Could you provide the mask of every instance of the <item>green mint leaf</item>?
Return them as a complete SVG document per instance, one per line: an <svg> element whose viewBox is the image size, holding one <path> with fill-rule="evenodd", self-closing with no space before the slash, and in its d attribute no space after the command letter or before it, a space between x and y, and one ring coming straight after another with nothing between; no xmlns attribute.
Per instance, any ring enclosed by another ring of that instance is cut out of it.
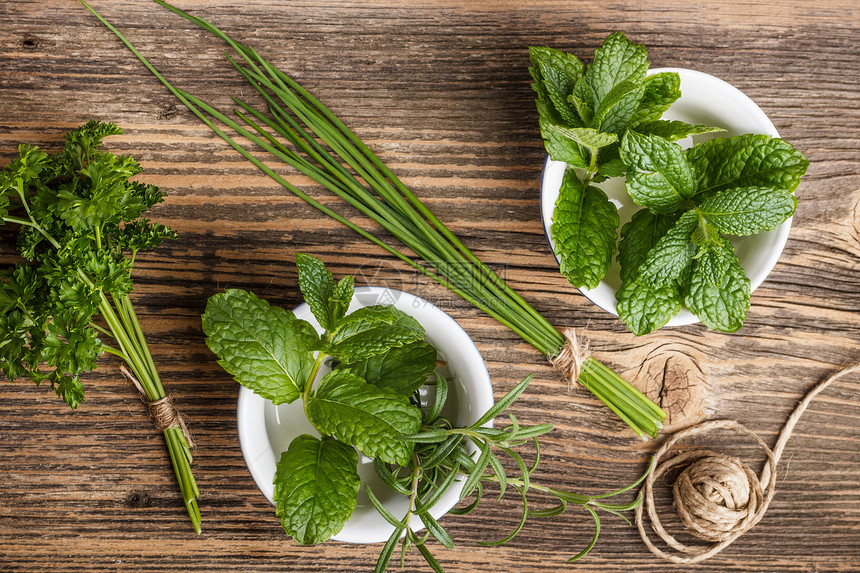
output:
<svg viewBox="0 0 860 573"><path fill-rule="evenodd" d="M637 336L649 333L662 327L674 316L680 311L682 298L678 285L674 281L660 285L655 285L642 276L633 280L623 282L616 294L618 315L630 331Z"/></svg>
<svg viewBox="0 0 860 573"><path fill-rule="evenodd" d="M379 388L346 370L335 370L326 375L320 382L319 387L306 406L307 417L319 431L355 447L368 456L380 459L388 463L408 465L414 444L396 438L401 435L414 434L419 430L421 422L421 411L411 404L408 397L400 395L388 388Z"/></svg>
<svg viewBox="0 0 860 573"><path fill-rule="evenodd" d="M705 264L698 260L693 264L688 293L685 299L686 306L709 328L726 332L735 332L741 327L750 304L750 282L733 252L719 286L711 284L712 272Z"/></svg>
<svg viewBox="0 0 860 573"><path fill-rule="evenodd" d="M572 167L586 168L588 163L584 154L584 150L573 140L561 134L556 130L550 127L557 124L548 121L540 120L540 129L546 151L552 160L565 162Z"/></svg>
<svg viewBox="0 0 860 573"><path fill-rule="evenodd" d="M582 76L585 67L576 56L548 47L530 47L529 52L532 65L530 72L538 86L534 88L541 95L539 90L543 90L557 112L566 124L580 128L583 124L578 115L568 100L569 96L573 94L575 85Z"/></svg>
<svg viewBox="0 0 860 573"><path fill-rule="evenodd" d="M560 261L560 271L576 287L594 288L605 275L615 251L616 235L619 219L616 207L611 203L603 191L593 186L585 187L572 170L568 170L565 174L555 208L551 233Z"/></svg>
<svg viewBox="0 0 860 573"><path fill-rule="evenodd" d="M601 103L617 84L627 81L642 84L646 78L646 73L649 66L646 48L642 45L630 42L623 33L615 32L607 37L600 48L595 51L593 62L587 67L584 76L594 95L594 109L599 108Z"/></svg>
<svg viewBox="0 0 860 573"><path fill-rule="evenodd" d="M739 187L716 193L700 205L699 209L706 219L721 231L731 235L744 236L774 229L790 217L796 209L797 198L788 191L765 187Z"/></svg>
<svg viewBox="0 0 860 573"><path fill-rule="evenodd" d="M784 140L765 135L742 135L737 137L712 139L692 147L684 152L697 180L697 200L705 200L716 192L737 187L766 187L782 189L791 192L795 190L808 167L809 163L802 153Z"/></svg>
<svg viewBox="0 0 860 573"><path fill-rule="evenodd" d="M354 292L354 279L352 275L347 275L338 282L329 298L328 305L333 328L337 328L345 315L351 303Z"/></svg>
<svg viewBox="0 0 860 573"><path fill-rule="evenodd" d="M327 331L333 330L334 326L331 319L328 302L335 288L335 280L324 264L319 258L302 253L296 253L296 264L298 272L299 286L305 301L321 326Z"/></svg>
<svg viewBox="0 0 860 573"><path fill-rule="evenodd" d="M592 119L592 125L603 132L620 133L624 131L639 104L644 92L644 84L628 81L622 81L614 86L599 103Z"/></svg>
<svg viewBox="0 0 860 573"><path fill-rule="evenodd" d="M218 363L240 384L276 404L289 403L300 397L314 364L313 354L309 349L319 338L312 326L282 308L270 306L268 302L247 291L231 289L210 297L202 319L203 329L208 347L219 358Z"/></svg>
<svg viewBox="0 0 860 573"><path fill-rule="evenodd" d="M346 277L336 284L332 275L320 259L303 253L296 253L296 261L299 277L299 285L305 299L314 315L325 331L334 331L346 312L351 301L353 293L353 280L351 276Z"/></svg>
<svg viewBox="0 0 860 573"><path fill-rule="evenodd" d="M732 244L718 234L715 239L700 246L695 258L698 268L697 272L701 275L701 279L706 283L712 286L718 286L722 284L722 280L732 262L736 257Z"/></svg>
<svg viewBox="0 0 860 573"><path fill-rule="evenodd" d="M593 179L594 182L598 183L608 178L623 176L627 168L625 163L617 156L604 160L601 158L598 159L597 174Z"/></svg>
<svg viewBox="0 0 860 573"><path fill-rule="evenodd" d="M646 260L649 252L677 221L678 217L673 215L657 215L646 209L641 209L635 213L629 222L625 223L621 230L617 259L621 266L621 278L624 283L634 280L640 267Z"/></svg>
<svg viewBox="0 0 860 573"><path fill-rule="evenodd" d="M413 318L392 306L375 305L358 309L344 318L330 340L329 354L347 363L353 363L371 356L385 352L390 348L402 346L423 339L425 329Z"/></svg>
<svg viewBox="0 0 860 573"><path fill-rule="evenodd" d="M548 125L547 129L555 132L564 137L570 139L593 152L600 148L605 147L617 142L618 138L617 134L611 133L603 133L591 128L569 128L557 125Z"/></svg>
<svg viewBox="0 0 860 573"><path fill-rule="evenodd" d="M622 139L620 153L622 159L628 167L626 183L627 190L635 203L647 207L655 213L670 213L676 211L686 199L692 196L696 190L696 184L692 170L679 146L659 137L628 131Z"/></svg>
<svg viewBox="0 0 860 573"><path fill-rule="evenodd" d="M649 251L639 270L639 276L656 285L664 285L681 277L691 264L696 253L697 249L691 238L699 226L699 217L695 211L687 211L678 220L657 242L655 246Z"/></svg>
<svg viewBox="0 0 860 573"><path fill-rule="evenodd" d="M582 76L575 84L573 93L567 99L574 107L585 126L590 126L593 118L593 110L594 95L588 84Z"/></svg>
<svg viewBox="0 0 860 573"><path fill-rule="evenodd" d="M694 135L725 131L723 128L709 126L702 124L688 124L684 122L675 120L657 120L638 125L635 130L639 133L661 137L670 141L676 141Z"/></svg>
<svg viewBox="0 0 860 573"><path fill-rule="evenodd" d="M281 518L282 528L299 544L311 544L324 542L340 531L346 523L356 507L360 481L357 471L358 456L354 448L327 437L320 439L305 434L295 438L279 460L274 480L275 487L274 498L276 505L276 514Z"/></svg>
<svg viewBox="0 0 860 573"><path fill-rule="evenodd" d="M638 106L628 122L628 126L642 132L637 126L658 120L681 95L680 86L680 76L674 72L665 72L648 76L644 81L643 94L638 102Z"/></svg>
<svg viewBox="0 0 860 573"><path fill-rule="evenodd" d="M382 388L389 388L402 395L411 396L414 391L426 384L429 376L435 371L437 354L433 346L423 341L418 341L399 347L391 348L384 352L353 364L343 364L338 368L346 368L372 385Z"/></svg>

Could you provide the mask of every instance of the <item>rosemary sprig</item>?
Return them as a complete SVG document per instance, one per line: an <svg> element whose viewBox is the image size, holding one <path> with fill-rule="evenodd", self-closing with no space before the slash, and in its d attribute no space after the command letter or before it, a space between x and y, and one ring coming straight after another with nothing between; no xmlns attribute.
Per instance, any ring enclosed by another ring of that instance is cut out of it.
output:
<svg viewBox="0 0 860 573"><path fill-rule="evenodd" d="M450 514L467 515L477 508L484 496L484 484L497 484L500 490L499 501L509 491L514 490L522 505L520 518L511 532L501 539L480 543L487 546L497 546L509 542L523 529L529 518L550 518L565 512L571 505L584 507L595 522L594 536L584 549L568 560L575 561L587 555L596 544L602 526L598 510L617 515L629 522L620 512L633 510L640 505L640 497L628 503L606 503L606 499L625 493L638 485L651 472L651 467L635 482L624 488L607 494L589 496L541 485L532 476L538 468L541 450L538 438L554 429L552 424L522 425L513 414L507 414L511 424L503 428L490 428L482 425L504 413L531 382L529 375L503 397L475 423L467 427L453 427L450 420L438 415L446 395L444 391L435 393L434 402L428 407L421 430L416 434L400 437L415 444L411 463L405 467L375 462L377 473L386 485L411 499L406 515L401 518L392 515L366 485L367 495L376 509L394 528L377 561L375 573L383 573L388 567L399 543L402 567L406 552L414 548L423 556L433 571L444 572L427 543L433 537L446 548L454 548L454 540L429 512L443 495L457 482L462 482L461 499L475 496L468 505L450 510ZM533 492L555 498L557 504L548 508L534 508L528 495ZM535 458L529 467L517 449L530 444L534 444ZM517 467L517 473L512 475L507 472L501 458L507 458ZM428 530L421 536L415 526L416 517ZM437 375L437 386L446 382Z"/></svg>
<svg viewBox="0 0 860 573"><path fill-rule="evenodd" d="M399 179L366 145L323 104L297 82L252 49L237 42L208 21L191 15L161 0L154 1L223 40L235 51L235 58L226 56L251 86L265 98L268 108L262 111L238 100L237 122L198 98L172 86L122 34L82 0L84 5L127 46L132 53L196 116L249 161L290 192L462 297L513 331L549 358L559 355L566 342L564 336L461 242ZM656 437L666 413L615 373L593 358L587 358L580 367L579 382L609 407L642 438ZM264 164L263 160L243 147L219 126L227 128L255 144L263 151L303 173L377 223L417 255L416 260L307 195Z"/></svg>

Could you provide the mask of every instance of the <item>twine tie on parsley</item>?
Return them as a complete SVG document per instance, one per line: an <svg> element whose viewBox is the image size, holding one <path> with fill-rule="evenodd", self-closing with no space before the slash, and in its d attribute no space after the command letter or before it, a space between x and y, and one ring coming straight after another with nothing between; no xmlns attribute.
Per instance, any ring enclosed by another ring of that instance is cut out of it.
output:
<svg viewBox="0 0 860 573"><path fill-rule="evenodd" d="M155 427L159 432L163 432L168 429L176 426L180 427L188 443L190 448L194 448L195 444L187 427L183 416L181 415L173 404L170 396L166 395L162 398L156 400L150 401L143 387L133 374L123 365L120 368L121 373L130 381L132 382L140 393L142 399L147 406L148 413L153 422Z"/></svg>
<svg viewBox="0 0 860 573"><path fill-rule="evenodd" d="M562 333L565 339L565 343L560 352L554 357L551 360L552 365L562 373L570 388L576 383L582 371L584 363L590 358L590 351L587 340L577 335L576 329L572 328L568 328Z"/></svg>
<svg viewBox="0 0 860 573"><path fill-rule="evenodd" d="M739 459L708 450L685 452L659 464L643 484L643 502L636 510L637 525L642 539L653 553L671 562L682 564L697 563L717 554L758 523L763 517L775 494L776 468L787 442L799 420L811 401L832 382L845 375L860 370L860 363L845 368L822 381L811 390L798 405L781 431L773 451L755 433L734 420L717 420L705 422L674 434L654 455L655 463L679 440L716 429L734 429L754 439L768 457L760 477ZM674 506L689 533L704 540L712 542L711 546L691 546L680 542L663 528L655 508L653 485L657 479L673 468L684 468L673 486ZM654 532L668 545L683 555L666 552L654 545L644 527L643 510L647 510Z"/></svg>

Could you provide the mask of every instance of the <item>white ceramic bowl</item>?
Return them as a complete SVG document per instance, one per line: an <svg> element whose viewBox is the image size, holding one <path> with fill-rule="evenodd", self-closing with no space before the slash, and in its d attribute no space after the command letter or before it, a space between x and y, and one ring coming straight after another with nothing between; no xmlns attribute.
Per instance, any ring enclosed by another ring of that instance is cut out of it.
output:
<svg viewBox="0 0 860 573"><path fill-rule="evenodd" d="M676 68L657 68L649 71L649 75L662 72L676 72L680 75L682 95L664 115L663 119L684 121L693 124L703 124L725 128L725 132L694 136L677 142L685 148L701 141L715 137L727 137L751 133L779 136L778 132L762 110L748 97L735 87L713 76L698 71ZM730 237L732 243L754 291L764 280L776 263L788 238L791 222L790 218L775 230L748 237ZM543 171L541 185L541 213L546 235L555 256L555 247L551 237L552 217L566 167L564 162L554 161L547 157ZM603 309L617 316L615 293L620 286L620 265L614 260L605 277L595 289L579 289L587 298ZM598 185L619 209L620 221L618 232L640 207L634 204L626 191L623 178L612 178ZM670 320L666 326L681 326L695 323L699 320L685 307L681 312Z"/></svg>
<svg viewBox="0 0 860 573"><path fill-rule="evenodd" d="M483 360L476 346L456 321L431 303L408 293L379 287L357 287L349 311L375 304L390 304L412 316L424 327L427 341L436 348L440 359L447 362L447 373L456 379L450 386L445 412L457 425L469 425L478 420L494 403L491 381ZM239 392L237 418L239 441L245 462L258 487L269 501L273 503L274 489L273 481L278 460L294 437L304 433L320 436L304 416L301 400L278 406L242 387ZM394 516L404 516L408 508L408 499L385 486L376 475L371 458L359 454L359 474L362 480L357 507L347 524L333 539L340 541L359 543L385 542L390 536L394 528L380 516L365 494L364 485L369 483L374 493ZM461 482L453 486L430 511L437 520L457 503L462 486ZM298 318L307 320L322 332L306 303L292 311ZM318 377L322 377L328 371L323 367ZM413 522L416 530L421 524L417 519Z"/></svg>

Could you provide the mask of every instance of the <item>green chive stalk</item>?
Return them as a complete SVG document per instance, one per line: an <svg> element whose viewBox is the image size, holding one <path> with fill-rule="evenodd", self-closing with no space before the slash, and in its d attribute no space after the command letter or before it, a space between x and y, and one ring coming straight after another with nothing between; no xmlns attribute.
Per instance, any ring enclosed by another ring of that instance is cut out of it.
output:
<svg viewBox="0 0 860 573"><path fill-rule="evenodd" d="M161 0L154 1L226 42L236 53L227 59L266 102L266 109L262 111L234 98L239 108L232 119L194 96L175 87L157 71L123 35L85 2L80 1L129 48L132 53L197 117L249 161L290 192L462 297L513 331L552 360L567 344L565 337L460 241L362 141L311 93L252 49L237 42L208 21L191 15ZM643 439L657 436L667 413L600 362L589 357L580 364L578 381L609 407ZM313 180L377 223L416 255L416 260L312 198L281 177L221 128L227 128Z"/></svg>

